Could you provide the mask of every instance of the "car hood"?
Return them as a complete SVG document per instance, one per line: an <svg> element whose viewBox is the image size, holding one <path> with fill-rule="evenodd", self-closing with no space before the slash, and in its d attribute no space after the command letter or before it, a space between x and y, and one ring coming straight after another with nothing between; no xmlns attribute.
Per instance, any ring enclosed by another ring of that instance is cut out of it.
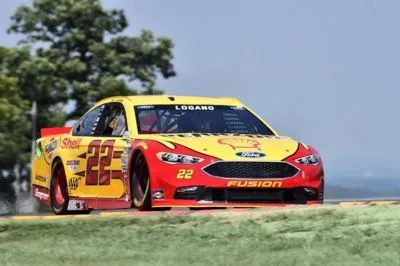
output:
<svg viewBox="0 0 400 266"><path fill-rule="evenodd" d="M170 135L152 135L150 139L166 144L171 143L181 145L201 153L205 154L225 160L246 160L269 161L280 161L292 155L297 151L299 143L289 137L281 136L242 135L222 135L217 136L202 134L172 134Z"/></svg>

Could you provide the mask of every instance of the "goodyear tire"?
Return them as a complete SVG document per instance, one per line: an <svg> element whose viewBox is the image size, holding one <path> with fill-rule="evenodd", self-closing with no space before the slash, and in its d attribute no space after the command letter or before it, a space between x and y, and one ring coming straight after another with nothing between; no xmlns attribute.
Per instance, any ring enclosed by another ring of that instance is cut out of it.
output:
<svg viewBox="0 0 400 266"><path fill-rule="evenodd" d="M131 184L132 200L135 207L141 211L147 211L151 210L151 198L150 177L147 163L143 154L139 153L135 158L132 165L133 169L131 173Z"/></svg>
<svg viewBox="0 0 400 266"><path fill-rule="evenodd" d="M67 214L68 200L69 202L68 192L65 173L64 168L61 161L57 160L53 165L52 170L52 175L50 187L50 199L51 207L54 213L58 215Z"/></svg>

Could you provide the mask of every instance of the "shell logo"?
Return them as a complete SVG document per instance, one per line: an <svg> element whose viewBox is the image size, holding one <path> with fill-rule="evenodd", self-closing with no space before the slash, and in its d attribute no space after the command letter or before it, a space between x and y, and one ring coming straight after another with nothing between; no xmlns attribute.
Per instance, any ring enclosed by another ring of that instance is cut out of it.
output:
<svg viewBox="0 0 400 266"><path fill-rule="evenodd" d="M261 149L258 147L262 144L256 140L252 139L242 138L221 138L223 139L219 139L218 142L220 144L227 145L234 149L241 148L252 148Z"/></svg>

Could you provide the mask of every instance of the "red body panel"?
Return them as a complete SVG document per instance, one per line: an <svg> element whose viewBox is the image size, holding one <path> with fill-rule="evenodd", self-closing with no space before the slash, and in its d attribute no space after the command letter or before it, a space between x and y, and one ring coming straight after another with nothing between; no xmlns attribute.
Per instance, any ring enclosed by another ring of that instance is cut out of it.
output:
<svg viewBox="0 0 400 266"><path fill-rule="evenodd" d="M174 195L178 187L202 186L212 188L227 188L230 181L237 181L241 186L251 179L229 179L210 176L203 172L202 168L221 159L199 153L183 146L177 145L175 149L170 150L163 145L154 141L146 141L149 149L141 151L144 153L150 169L151 185L151 191L164 190L164 199L160 200L152 199L152 207L171 207L175 206L188 207L223 207L232 206L236 207L247 206L251 207L264 206L288 205L286 204L242 203L211 203L213 202L204 203L194 200L174 199ZM281 188L291 188L304 187L318 189L323 189L323 185L324 173L321 161L319 165L313 166L304 166L296 162L295 159L301 157L312 154L317 152L312 148L306 149L303 145L299 144L299 148L295 154L283 160L294 165L300 169L299 173L294 177L282 179L270 179L265 182L272 182L277 181L282 182ZM204 161L194 165L174 164L169 164L161 161L155 156L158 151L164 151L204 158ZM191 179L176 179L179 169L190 169L194 171ZM307 204L313 204L322 203L322 200L308 201ZM135 149L135 145L133 145L132 149Z"/></svg>

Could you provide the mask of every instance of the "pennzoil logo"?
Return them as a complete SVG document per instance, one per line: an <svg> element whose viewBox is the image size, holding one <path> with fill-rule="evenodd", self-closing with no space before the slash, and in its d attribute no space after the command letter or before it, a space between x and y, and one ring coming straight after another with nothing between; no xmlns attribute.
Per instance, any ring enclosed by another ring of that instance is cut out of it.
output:
<svg viewBox="0 0 400 266"><path fill-rule="evenodd" d="M261 149L258 147L262 144L261 143L254 139L240 138L222 138L218 140L218 143L221 144L230 146L232 149L243 148L252 148Z"/></svg>
<svg viewBox="0 0 400 266"><path fill-rule="evenodd" d="M258 188L275 188L282 187L282 182L278 181L229 181L227 185L227 187L239 187Z"/></svg>

